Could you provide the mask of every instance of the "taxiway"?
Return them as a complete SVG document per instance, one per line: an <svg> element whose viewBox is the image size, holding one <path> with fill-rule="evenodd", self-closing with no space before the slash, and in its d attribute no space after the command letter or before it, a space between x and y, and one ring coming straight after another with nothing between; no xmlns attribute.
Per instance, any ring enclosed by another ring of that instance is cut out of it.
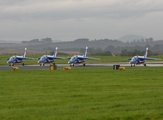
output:
<svg viewBox="0 0 163 120"><path fill-rule="evenodd" d="M102 63L100 64L86 64L86 66L84 66L81 64L73 66L71 67L76 68L85 68L100 67L110 67L110 68L114 66L112 65L119 65L123 67L130 67L130 64L126 63ZM45 70L50 69L50 65L48 64L44 65L46 66L32 65L27 65L23 66L19 65L14 65L17 67L19 67L19 70ZM151 66L163 66L163 63L147 63L146 62L147 66L153 67ZM0 66L0 70L11 70L13 66ZM69 64L55 64L57 65L57 69L59 68L63 68L69 66ZM143 68L143 65L137 65L134 67L142 66Z"/></svg>

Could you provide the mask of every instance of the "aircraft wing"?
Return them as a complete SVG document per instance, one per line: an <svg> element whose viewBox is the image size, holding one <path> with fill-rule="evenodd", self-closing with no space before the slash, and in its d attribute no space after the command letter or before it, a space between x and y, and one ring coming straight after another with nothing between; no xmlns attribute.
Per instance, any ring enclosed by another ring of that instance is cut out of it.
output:
<svg viewBox="0 0 163 120"><path fill-rule="evenodd" d="M29 60L35 60L39 58L32 58L26 57L22 59Z"/></svg>
<svg viewBox="0 0 163 120"><path fill-rule="evenodd" d="M162 59L156 58L152 58L146 57L148 58L144 58L144 60L160 60Z"/></svg>
<svg viewBox="0 0 163 120"><path fill-rule="evenodd" d="M91 60L100 60L100 58L98 58L86 57L86 59Z"/></svg>
<svg viewBox="0 0 163 120"><path fill-rule="evenodd" d="M65 58L66 59L71 59L71 57L67 56L69 57Z"/></svg>
<svg viewBox="0 0 163 120"><path fill-rule="evenodd" d="M62 57L61 57L57 57L54 59L66 59Z"/></svg>
<svg viewBox="0 0 163 120"><path fill-rule="evenodd" d="M60 57L49 57L47 58L54 59L64 59L66 58Z"/></svg>
<svg viewBox="0 0 163 120"><path fill-rule="evenodd" d="M88 57L79 57L77 58L81 59L94 60L100 60L100 58L96 58Z"/></svg>
<svg viewBox="0 0 163 120"><path fill-rule="evenodd" d="M127 60L131 60L133 58L126 58L128 59L124 59Z"/></svg>
<svg viewBox="0 0 163 120"><path fill-rule="evenodd" d="M122 60L131 60L133 58L125 58Z"/></svg>

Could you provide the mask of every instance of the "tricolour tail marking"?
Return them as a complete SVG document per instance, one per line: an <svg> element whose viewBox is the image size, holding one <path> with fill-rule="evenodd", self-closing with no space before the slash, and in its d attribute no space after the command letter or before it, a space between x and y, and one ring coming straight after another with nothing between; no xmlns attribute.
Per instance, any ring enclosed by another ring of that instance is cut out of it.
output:
<svg viewBox="0 0 163 120"><path fill-rule="evenodd" d="M148 54L148 48L146 48L146 52L145 53L144 58L146 58Z"/></svg>
<svg viewBox="0 0 163 120"><path fill-rule="evenodd" d="M25 58L26 57L26 53L27 49L26 47L22 56Z"/></svg>
<svg viewBox="0 0 163 120"><path fill-rule="evenodd" d="M84 53L84 57L88 56L87 55L87 51L88 47L87 46Z"/></svg>
<svg viewBox="0 0 163 120"><path fill-rule="evenodd" d="M54 52L54 56L57 57L58 49L56 46L56 50Z"/></svg>

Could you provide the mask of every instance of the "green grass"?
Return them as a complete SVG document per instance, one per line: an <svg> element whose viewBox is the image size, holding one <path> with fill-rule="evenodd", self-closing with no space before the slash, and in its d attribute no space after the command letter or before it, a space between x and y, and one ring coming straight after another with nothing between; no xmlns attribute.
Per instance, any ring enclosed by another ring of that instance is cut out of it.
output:
<svg viewBox="0 0 163 120"><path fill-rule="evenodd" d="M0 78L1 82L0 87L0 116L1 120L69 120L127 120L158 120L163 118L163 74L162 76L163 67L127 67L125 71L113 70L111 66L108 68L72 68L72 70L68 71L60 69L54 71L46 70L22 70L14 71L0 70Z"/></svg>

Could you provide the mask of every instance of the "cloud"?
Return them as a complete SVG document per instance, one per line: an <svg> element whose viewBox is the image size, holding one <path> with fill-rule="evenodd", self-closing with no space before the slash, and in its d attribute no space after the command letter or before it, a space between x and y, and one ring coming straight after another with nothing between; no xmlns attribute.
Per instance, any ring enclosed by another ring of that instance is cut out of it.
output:
<svg viewBox="0 0 163 120"><path fill-rule="evenodd" d="M33 1L31 0L19 1L21 0L17 0L13 1L0 3L1 4L0 17L2 19L31 19L57 19L55 20L62 19L74 19L95 18L111 18L111 19L132 17L144 15L155 11L163 11L161 4L163 4L161 0L156 2L152 0L123 0L108 1L106 0L45 0L37 0Z"/></svg>
<svg viewBox="0 0 163 120"><path fill-rule="evenodd" d="M163 29L159 26L163 24L162 18L163 20L163 1L161 0L99 0L1 0L0 3L0 39L28 39L50 37L58 39L75 39L81 37L86 37L91 39L102 38L118 38L125 35L130 33L137 34L148 37L148 36L156 38L161 38L163 34L159 32L163 30Z"/></svg>

